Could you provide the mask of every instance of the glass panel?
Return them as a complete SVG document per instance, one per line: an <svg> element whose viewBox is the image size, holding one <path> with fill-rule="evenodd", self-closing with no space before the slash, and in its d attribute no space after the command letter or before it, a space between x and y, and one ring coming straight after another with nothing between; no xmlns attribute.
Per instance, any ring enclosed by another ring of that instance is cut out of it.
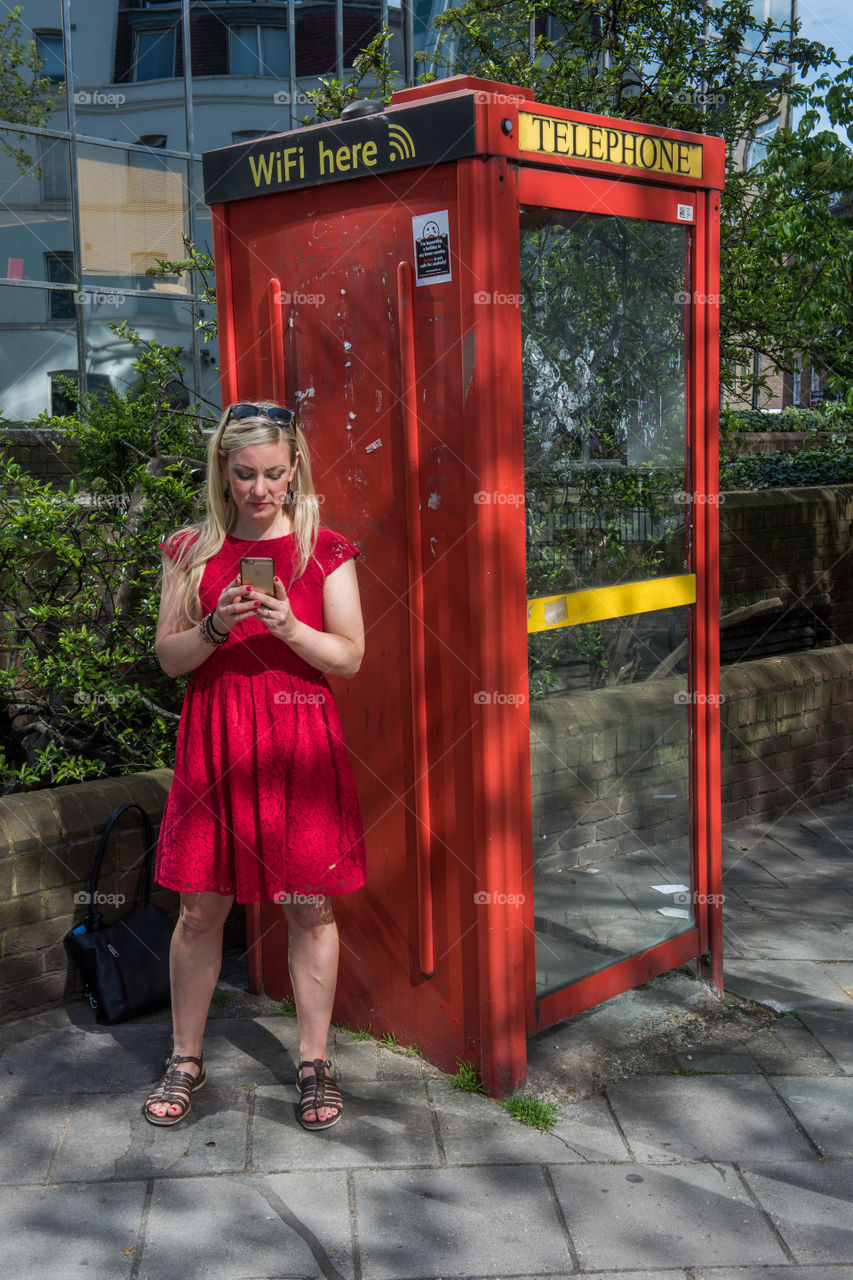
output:
<svg viewBox="0 0 853 1280"><path fill-rule="evenodd" d="M689 566L685 409L689 229L683 226L540 208L522 209L520 231L528 597L552 595L682 574ZM687 668L687 609L677 607L529 635L534 814L534 899L539 992L554 990L682 932L693 925L689 831Z"/></svg>
<svg viewBox="0 0 853 1280"><path fill-rule="evenodd" d="M91 392L108 385L123 393L136 382L137 374L133 367L140 351L118 337L109 326L124 321L145 340L155 339L162 344L183 347L185 367L184 380L188 385L192 385L192 320L188 303L150 295L129 296L91 293L89 303L82 308L88 385ZM179 399L188 404L190 395L178 389Z"/></svg>
<svg viewBox="0 0 853 1280"><path fill-rule="evenodd" d="M371 3L367 0L363 3L349 3L344 0L343 9L343 56L345 68L351 68L354 59L379 32L381 25L381 4ZM372 84L372 80L368 79L364 83L365 89ZM389 26L391 16L389 12Z"/></svg>
<svg viewBox="0 0 853 1280"><path fill-rule="evenodd" d="M538 208L521 211L521 286L526 503L528 516L529 595L555 594L567 590L673 574L686 568L684 379L687 303L685 268L689 232L684 226Z"/></svg>
<svg viewBox="0 0 853 1280"><path fill-rule="evenodd" d="M53 279L47 264L50 254L70 255L72 251L72 229L70 215L70 180L69 147L67 142L33 134L19 135L9 130L0 130L0 148L5 145L20 153L17 159L0 149L0 186L4 192L0 212L0 275L13 279L48 281Z"/></svg>
<svg viewBox="0 0 853 1280"><path fill-rule="evenodd" d="M554 990L677 935L694 925L689 848L688 699L686 669L687 609L681 608L610 621L586 628L566 628L563 655L573 695L530 702L534 826L534 902L538 994ZM601 648L611 651L621 647L621 662L632 668L631 682L592 691L590 686Z"/></svg>
<svg viewBox="0 0 853 1280"><path fill-rule="evenodd" d="M22 123L37 127L63 129L67 126L66 79L62 25L61 0L41 0L38 4L22 4L20 16L13 25L12 32L23 44L33 43L41 63L39 78L48 80L48 84L37 101L31 91L33 77L28 70L20 66L6 68L8 91L0 105L0 118L9 122ZM1 17L5 18L15 6L10 2L3 5ZM9 64L11 51L4 49L4 60Z"/></svg>
<svg viewBox="0 0 853 1280"><path fill-rule="evenodd" d="M296 74L301 82L307 79L309 88L317 86L314 77L336 75L336 6L333 0L317 0L314 2L298 6L295 15Z"/></svg>
<svg viewBox="0 0 853 1280"><path fill-rule="evenodd" d="M78 164L83 284L108 289L135 289L160 293L187 292L190 283L184 278L161 281L145 275L146 268L156 266L156 259L177 260L184 256L182 233L187 227L186 162L155 153L125 152L113 148L82 144L78 150Z"/></svg>
<svg viewBox="0 0 853 1280"><path fill-rule="evenodd" d="M79 135L138 145L146 137L154 144L173 150L186 151L186 120L181 61L178 55L181 40L179 4L158 7L156 11L140 4L120 4L115 0L103 0L95 6L88 0L71 0L75 116Z"/></svg>
<svg viewBox="0 0 853 1280"><path fill-rule="evenodd" d="M53 379L59 370L73 375L77 367L77 341L75 320L49 320L53 292L24 286L0 285L0 404L3 420L13 423L30 423L42 412L60 412L52 397Z"/></svg>
<svg viewBox="0 0 853 1280"><path fill-rule="evenodd" d="M224 4L216 8L192 0L191 13L194 126L194 153L227 146L232 141L291 129L287 24L287 6L283 3L273 10L265 6L265 23L252 23L248 12L230 12Z"/></svg>

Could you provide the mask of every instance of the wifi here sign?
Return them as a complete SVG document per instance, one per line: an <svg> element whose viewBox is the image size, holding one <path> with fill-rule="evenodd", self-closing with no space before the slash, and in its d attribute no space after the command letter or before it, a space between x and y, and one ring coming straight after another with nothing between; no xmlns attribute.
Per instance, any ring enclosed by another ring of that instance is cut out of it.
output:
<svg viewBox="0 0 853 1280"><path fill-rule="evenodd" d="M205 200L210 204L449 161L477 153L473 95L425 103L349 121L315 125L205 153L203 157Z"/></svg>

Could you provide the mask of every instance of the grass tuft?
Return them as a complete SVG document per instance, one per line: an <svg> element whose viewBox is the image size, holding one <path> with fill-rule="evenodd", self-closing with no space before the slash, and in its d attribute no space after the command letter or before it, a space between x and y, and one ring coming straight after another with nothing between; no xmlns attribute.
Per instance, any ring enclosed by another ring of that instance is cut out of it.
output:
<svg viewBox="0 0 853 1280"><path fill-rule="evenodd" d="M523 1096L501 1100L500 1104L518 1121L546 1132L555 1124L559 1114L559 1109L555 1104L530 1096Z"/></svg>
<svg viewBox="0 0 853 1280"><path fill-rule="evenodd" d="M236 993L222 990L215 990L210 1001L215 1008L221 1008L227 1005L234 997Z"/></svg>
<svg viewBox="0 0 853 1280"><path fill-rule="evenodd" d="M281 1015L287 1017L296 1017L296 1005L294 997L288 996L281 1001L276 1006Z"/></svg>
<svg viewBox="0 0 853 1280"><path fill-rule="evenodd" d="M478 1093L482 1093L483 1089L481 1079L474 1069L471 1063L457 1059L458 1071L455 1075L449 1076L449 1081L453 1087L461 1090Z"/></svg>

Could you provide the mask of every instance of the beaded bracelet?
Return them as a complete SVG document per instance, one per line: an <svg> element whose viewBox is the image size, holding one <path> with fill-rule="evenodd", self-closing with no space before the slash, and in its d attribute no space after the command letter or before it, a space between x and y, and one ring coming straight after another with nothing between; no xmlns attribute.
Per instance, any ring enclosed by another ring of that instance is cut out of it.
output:
<svg viewBox="0 0 853 1280"><path fill-rule="evenodd" d="M223 636L227 637L230 633L229 631L223 631L216 627L213 620L215 616L215 610L208 615L209 625L212 633L218 636Z"/></svg>
<svg viewBox="0 0 853 1280"><path fill-rule="evenodd" d="M224 644L228 638L228 634L215 633L211 628L212 625L210 620L213 615L207 615L201 619L199 626L203 638L210 644L216 646Z"/></svg>

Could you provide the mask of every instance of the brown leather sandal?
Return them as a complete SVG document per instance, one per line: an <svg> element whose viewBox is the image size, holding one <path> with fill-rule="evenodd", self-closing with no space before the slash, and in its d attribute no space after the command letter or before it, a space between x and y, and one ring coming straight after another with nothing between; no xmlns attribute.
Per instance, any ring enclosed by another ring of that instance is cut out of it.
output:
<svg viewBox="0 0 853 1280"><path fill-rule="evenodd" d="M190 1110L190 1094L204 1085L206 1075L202 1059L190 1056L180 1056L176 1054L166 1060L167 1069L162 1079L143 1105L142 1112L147 1121L153 1125L162 1127L171 1126L184 1119ZM150 1103L164 1103L168 1106L177 1105L182 1109L176 1114L156 1115L149 1111ZM184 1061L196 1064L200 1069L198 1077L177 1069Z"/></svg>
<svg viewBox="0 0 853 1280"><path fill-rule="evenodd" d="M319 1058L312 1061L306 1060L299 1063L297 1071L297 1085L300 1091L300 1099L298 1117L303 1127L309 1130L325 1129L338 1122L343 1112L343 1100L335 1080L325 1075L325 1069L332 1064ZM317 1111L323 1107L327 1108L336 1107L336 1114L323 1120L316 1118L312 1121L305 1120L304 1116L307 1111ZM299 1073L303 1068L313 1068L313 1074L306 1074L300 1080Z"/></svg>

